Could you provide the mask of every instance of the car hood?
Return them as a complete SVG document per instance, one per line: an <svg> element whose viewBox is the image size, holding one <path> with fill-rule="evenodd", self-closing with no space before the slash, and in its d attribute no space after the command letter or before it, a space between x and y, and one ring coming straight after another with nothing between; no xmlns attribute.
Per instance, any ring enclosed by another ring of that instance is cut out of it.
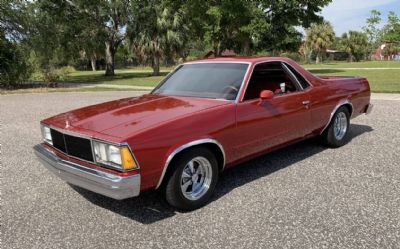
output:
<svg viewBox="0 0 400 249"><path fill-rule="evenodd" d="M203 110L227 104L231 102L226 101L188 97L176 97L149 94L134 98L128 98L99 104L90 106L64 113L58 115L45 120L43 122L62 129L85 133L91 135L98 133L114 137L125 138L141 130L193 113Z"/></svg>

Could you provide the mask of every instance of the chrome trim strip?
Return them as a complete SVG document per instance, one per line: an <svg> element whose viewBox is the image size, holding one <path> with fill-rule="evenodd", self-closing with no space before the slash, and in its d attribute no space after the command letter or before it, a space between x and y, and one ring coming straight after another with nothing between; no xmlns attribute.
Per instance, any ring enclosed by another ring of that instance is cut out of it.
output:
<svg viewBox="0 0 400 249"><path fill-rule="evenodd" d="M292 72L292 74L293 74L292 70L287 66L289 66L301 76L302 76L302 77L306 82L308 85L309 86L305 89L303 88L301 84L300 84L303 89L304 90L308 89L308 88L313 86L310 82L304 75L291 65L286 62L282 62L288 69L288 70ZM298 81L298 77L294 77L297 79ZM305 68L302 69L306 70Z"/></svg>
<svg viewBox="0 0 400 249"><path fill-rule="evenodd" d="M330 115L330 117L327 123L324 127L320 133L321 135L329 125L334 115L339 108L344 105L348 104L350 105L352 110L351 109L350 118L351 118L353 114L354 110L354 108L350 100L348 99L346 99L341 101L337 104L333 110Z"/></svg>
<svg viewBox="0 0 400 249"><path fill-rule="evenodd" d="M174 150L168 157L166 161L160 178L156 187L157 190L160 186L164 178L167 169L170 163L175 156L176 155L180 152L186 149L196 145L205 144L209 143L217 145L220 149L222 153L223 157L223 161L222 170L225 168L225 164L226 160L225 156L225 152L222 145L217 141L213 139L198 139L200 140L195 140L186 144L182 145Z"/></svg>
<svg viewBox="0 0 400 249"><path fill-rule="evenodd" d="M290 74L290 76L294 79L295 83L299 89L301 91L305 90L304 89L300 83L298 79L294 74L287 66L284 62L281 62L281 64L285 71Z"/></svg>
<svg viewBox="0 0 400 249"><path fill-rule="evenodd" d="M251 62L245 61L234 60L230 61L219 60L217 61L212 61L212 58L211 60L203 61L195 61L183 63L181 65L199 64L205 64L222 63L231 64L229 63L240 64L246 64L251 65Z"/></svg>
<svg viewBox="0 0 400 249"><path fill-rule="evenodd" d="M239 101L240 96L244 85L247 78L247 84L250 79L249 75L251 66L251 63L249 63L248 67L245 74L242 82L236 97L235 100L236 105Z"/></svg>
<svg viewBox="0 0 400 249"><path fill-rule="evenodd" d="M236 97L235 100L231 100L219 99L216 100L222 100L237 103L239 99L241 90L242 90L243 86L248 75L252 64L251 62L241 61L197 61L199 62L193 61L195 62L188 62L180 64L173 69L175 70L172 71L163 78L151 92L151 94L154 94L154 91L158 89L164 81L178 69L182 66L184 65L201 64L217 64L215 63L222 64L247 64L248 66L246 70L246 72L244 76Z"/></svg>
<svg viewBox="0 0 400 249"><path fill-rule="evenodd" d="M141 175L137 174L129 176L121 176L102 171L65 160L59 157L51 151L45 148L41 143L33 147L35 153L41 163L50 171L63 180L70 183L100 194L116 199L124 199L140 195Z"/></svg>
<svg viewBox="0 0 400 249"><path fill-rule="evenodd" d="M280 60L264 60L266 61L261 61L254 63L252 72L250 73L253 74L255 68L258 64L267 63L272 62L270 63L277 62L285 64L287 62ZM251 80L251 74L248 80L245 88L243 92L243 96L241 100L239 102L239 100L235 103L244 102L243 100L249 84L250 78ZM314 87L312 86L314 85L310 84L308 85L310 85L308 88L301 90L304 91L308 90ZM310 82L303 76L303 75L299 73L301 75L306 79L308 83ZM296 77L295 77L296 79L298 78ZM298 72L297 69L296 71ZM252 100L247 100L250 101ZM300 85L301 87L301 84Z"/></svg>
<svg viewBox="0 0 400 249"><path fill-rule="evenodd" d="M160 80L150 93L150 94L154 94L154 91L158 89L164 82L166 80L178 69L184 64L178 64L177 66L164 77Z"/></svg>

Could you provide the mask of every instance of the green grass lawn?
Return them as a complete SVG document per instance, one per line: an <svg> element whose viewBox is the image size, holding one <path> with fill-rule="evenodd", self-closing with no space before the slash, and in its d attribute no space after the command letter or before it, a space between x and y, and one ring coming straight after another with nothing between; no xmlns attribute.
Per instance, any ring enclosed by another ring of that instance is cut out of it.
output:
<svg viewBox="0 0 400 249"><path fill-rule="evenodd" d="M400 69L400 61L365 61L363 62L355 62L351 63L345 62L337 62L317 64L307 64L303 65L304 67L309 68L333 68L331 69L338 68L389 68L395 68Z"/></svg>
<svg viewBox="0 0 400 249"><path fill-rule="evenodd" d="M314 64L302 65L316 75L343 76L355 76L366 77L369 81L373 92L377 92L400 93L400 61L369 61L367 62L361 62L349 63L345 62L321 64L317 65ZM138 69L116 70L116 75L112 77L105 77L103 71L92 72L90 71L78 71L71 74L66 78L66 82L85 84L102 84L121 85L154 87L172 68L162 68L162 76L151 76L151 68L140 68Z"/></svg>
<svg viewBox="0 0 400 249"><path fill-rule="evenodd" d="M367 78L370 84L371 90L374 92L399 93L400 93L400 69L396 70L392 69L388 70L349 70L327 69L328 70L322 69L310 69L311 72L318 75L341 76L358 76Z"/></svg>
<svg viewBox="0 0 400 249"><path fill-rule="evenodd" d="M105 76L103 71L95 71L97 72L89 71L77 71L70 74L61 82L83 84L103 84L122 85L145 86L154 86L161 81L164 76L171 70L170 68L161 70L161 76L152 76L151 69L147 68L141 68L137 69L133 69L115 70L115 76Z"/></svg>
<svg viewBox="0 0 400 249"><path fill-rule="evenodd" d="M128 90L130 86L143 87L154 87L173 68L161 68L161 76L152 76L151 68L144 67L139 68L116 70L115 76L109 77L104 76L104 71L76 71L68 75L62 82L69 83L69 89L63 88L49 89L49 91L90 91L123 90ZM313 73L318 75L341 76L355 76L366 77L369 81L373 92L400 93L400 61L369 61L367 62L349 63L345 62L320 64L319 65L311 64L302 65ZM81 88L82 85L89 85L94 86L89 88ZM1 93L10 93L13 91L1 91ZM113 84L117 87L112 87ZM124 88L125 85L129 87Z"/></svg>
<svg viewBox="0 0 400 249"><path fill-rule="evenodd" d="M346 62L340 63L332 63L315 65L304 65L304 67L313 73L318 75L341 76L358 76L367 78L370 84L371 88L373 92L400 93L400 61L367 61L369 62L347 63Z"/></svg>

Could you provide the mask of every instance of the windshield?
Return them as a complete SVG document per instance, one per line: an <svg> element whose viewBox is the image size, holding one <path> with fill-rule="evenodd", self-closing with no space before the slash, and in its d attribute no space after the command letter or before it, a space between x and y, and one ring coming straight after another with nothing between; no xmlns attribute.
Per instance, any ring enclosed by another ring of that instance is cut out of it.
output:
<svg viewBox="0 0 400 249"><path fill-rule="evenodd" d="M161 82L157 88L153 92L153 94L196 97L232 100L236 99L238 93L248 67L248 64L240 63L196 63L192 64L184 64L178 68Z"/></svg>

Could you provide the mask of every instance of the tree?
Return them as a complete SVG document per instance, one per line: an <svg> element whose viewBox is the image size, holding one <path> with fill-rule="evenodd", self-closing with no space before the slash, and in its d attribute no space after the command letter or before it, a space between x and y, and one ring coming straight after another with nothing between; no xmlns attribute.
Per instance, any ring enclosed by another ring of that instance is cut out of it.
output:
<svg viewBox="0 0 400 249"><path fill-rule="evenodd" d="M383 28L382 34L383 38L384 41L389 42L399 43L400 41L400 20L398 16L397 16L395 12L391 11L388 15L388 19L387 23Z"/></svg>
<svg viewBox="0 0 400 249"><path fill-rule="evenodd" d="M341 43L341 48L347 52L349 57L348 58L350 62L356 61L360 61L365 55L365 47L367 46L368 42L368 38L366 34L362 32L354 31L349 31L348 33L344 33L340 39Z"/></svg>
<svg viewBox="0 0 400 249"><path fill-rule="evenodd" d="M301 0L276 1L272 0L264 0L259 2L265 14L268 25L268 32L263 32L263 49L272 50L288 50L297 51L301 41L301 34L293 28L299 26L305 28L309 28L314 23L321 23L324 19L318 15L324 6L325 6L331 2L331 0L317 0L313 1Z"/></svg>
<svg viewBox="0 0 400 249"><path fill-rule="evenodd" d="M391 11L392 12L389 12L387 24L383 27L382 32L382 39L386 44L386 45L383 50L383 54L389 58L389 59L400 51L400 20L398 16L397 16L395 12Z"/></svg>
<svg viewBox="0 0 400 249"><path fill-rule="evenodd" d="M294 27L296 26L309 27L311 23L320 22L322 19L318 14L324 6L328 4L332 0L319 0L315 1L301 0L293 0L281 1L269 0L257 1L235 0L205 1L199 0L189 0L186 4L192 19L201 22L202 32L198 32L200 38L206 41L214 51L215 55L219 56L224 49L234 49L236 52L248 55L251 54L251 50L267 50L271 51L288 50L297 50L301 42L301 34Z"/></svg>
<svg viewBox="0 0 400 249"><path fill-rule="evenodd" d="M78 0L71 0L72 5L80 12L86 15L85 21L87 21L87 25L91 27L90 29L84 29L84 32L93 32L97 38L103 38L97 42L105 44L105 55L106 67L105 76L113 76L115 67L115 55L119 46L125 38L125 28L127 24L131 19L130 12L130 7L131 5L129 0L94 1ZM93 56L93 52L97 49L91 49L92 58ZM87 46L93 48L97 46Z"/></svg>
<svg viewBox="0 0 400 249"><path fill-rule="evenodd" d="M32 72L30 67L28 64L23 52L17 43L10 41L5 38L5 30L2 28L0 28L0 87L9 87L21 83L29 77Z"/></svg>
<svg viewBox="0 0 400 249"><path fill-rule="evenodd" d="M381 13L377 10L372 10L371 12L371 16L367 19L366 24L367 22L366 26L363 27L363 31L367 34L368 41L368 45L367 47L369 51L369 54L373 53L375 48L379 45L381 32L379 28L378 27L381 21Z"/></svg>
<svg viewBox="0 0 400 249"><path fill-rule="evenodd" d="M26 1L18 0L10 1L12 0L3 0L0 4L0 26L4 34L11 40L21 40L26 35L29 22L27 12L27 8L28 4Z"/></svg>
<svg viewBox="0 0 400 249"><path fill-rule="evenodd" d="M111 1L106 1L101 11L101 15L103 20L101 24L102 24L107 37L104 42L106 47L105 53L106 55L106 70L105 75L110 76L114 75L114 71L115 55L118 47L124 39L125 35L123 29L127 23L129 18L128 16L130 8L130 3L126 0L115 0ZM93 9L89 9L90 12L94 14L95 18L97 15L97 4L92 5Z"/></svg>
<svg viewBox="0 0 400 249"><path fill-rule="evenodd" d="M23 82L28 79L32 72L32 68L28 61L26 52L21 44L27 33L27 26L28 22L26 13L27 5L26 1L13 1L5 0L0 3L0 87L11 87Z"/></svg>
<svg viewBox="0 0 400 249"><path fill-rule="evenodd" d="M326 49L330 47L334 42L335 36L335 34L331 25L329 22L324 22L320 24L313 24L306 32L306 42L308 46L316 52L316 63L319 64L322 60L321 55L322 57L322 52L326 51Z"/></svg>
<svg viewBox="0 0 400 249"><path fill-rule="evenodd" d="M160 75L160 59L163 57L174 56L172 55L182 54L189 37L189 29L187 24L184 19L184 14L183 9L176 6L173 7L169 1L159 0L152 0L145 3L141 1L136 2L132 7L132 11L135 15L136 21L130 24L127 30L132 48L139 56L145 60L150 59L153 70L153 75ZM150 15L154 18L149 18Z"/></svg>
<svg viewBox="0 0 400 249"><path fill-rule="evenodd" d="M7 38L29 46L43 73L62 66L74 64L82 59L91 61L92 70L96 70L96 60L105 58L106 75L114 75L115 61L115 54L122 45L131 47L130 52L135 51L142 63L151 62L154 74L158 76L161 61L174 61L178 58L185 59L192 48L213 49L216 56L220 55L225 49L233 49L237 53L247 55L266 50L279 53L285 50L297 50L301 41L301 34L294 28L298 26L307 27L312 23L323 20L318 14L322 7L328 4L332 0L288 0L284 1L268 0L253 1L243 0L215 0L211 1L195 0L40 0L33 1L15 0L3 0L0 5L0 23Z"/></svg>
<svg viewBox="0 0 400 249"><path fill-rule="evenodd" d="M114 75L114 60L115 54L119 46L124 39L126 34L125 29L127 22L131 20L130 11L130 0L112 0L108 1L104 0L99 1L73 0L65 1L49 0L33 1L34 10L31 13L35 20L35 30L32 35L35 46L39 48L40 52L47 58L51 58L58 50L62 50L69 51L63 54L75 58L79 57L83 50L89 58L93 59L97 55L99 50L103 47L106 61L106 70L105 75L110 76Z"/></svg>
<svg viewBox="0 0 400 249"><path fill-rule="evenodd" d="M204 40L211 45L215 56L220 56L223 51L227 49L234 49L238 52L248 55L250 54L250 48L252 45L252 35L256 27L259 23L258 21L264 22L265 20L258 19L261 9L258 9L254 4L241 0L224 0L217 2L206 2L206 18L203 18L204 32Z"/></svg>

